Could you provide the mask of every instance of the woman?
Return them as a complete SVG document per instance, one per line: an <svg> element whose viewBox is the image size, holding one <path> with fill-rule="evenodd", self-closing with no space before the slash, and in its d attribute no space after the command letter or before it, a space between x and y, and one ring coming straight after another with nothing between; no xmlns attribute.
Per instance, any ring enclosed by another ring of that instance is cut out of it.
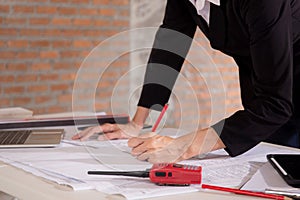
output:
<svg viewBox="0 0 300 200"><path fill-rule="evenodd" d="M299 147L300 105L300 0L276 0L272 1L266 0L168 0L164 20L158 31L150 57L145 77L145 82L135 116L129 124L122 126L107 124L100 127L93 127L77 135L73 139L85 139L96 132L103 130L109 139L134 137L127 142L132 149L132 154L143 160L147 160L154 163L159 162L174 162L189 158L202 153L206 153L212 150L224 148L232 157L241 154L263 141L295 147ZM148 115L150 108L159 110L168 100L177 75L170 75L166 72L161 74L161 65L167 66L179 72L192 40L180 40L176 35L164 29L175 30L193 39L197 25L209 40L213 48L221 51L234 59L239 68L241 95L242 103L245 108L207 129L199 130L176 139L157 135L151 133L142 137L136 137ZM181 56L171 53L173 48L180 48ZM167 86L159 84L162 79L167 79ZM161 50L170 44L170 51Z"/></svg>

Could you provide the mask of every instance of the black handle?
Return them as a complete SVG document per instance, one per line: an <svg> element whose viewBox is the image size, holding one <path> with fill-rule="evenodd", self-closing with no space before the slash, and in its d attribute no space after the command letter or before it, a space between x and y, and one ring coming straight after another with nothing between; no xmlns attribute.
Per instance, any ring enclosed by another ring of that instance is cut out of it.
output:
<svg viewBox="0 0 300 200"><path fill-rule="evenodd" d="M138 177L142 177L144 178L149 177L149 172L147 171L126 171L128 172L122 171L88 171L88 174L91 175L114 175L123 176Z"/></svg>

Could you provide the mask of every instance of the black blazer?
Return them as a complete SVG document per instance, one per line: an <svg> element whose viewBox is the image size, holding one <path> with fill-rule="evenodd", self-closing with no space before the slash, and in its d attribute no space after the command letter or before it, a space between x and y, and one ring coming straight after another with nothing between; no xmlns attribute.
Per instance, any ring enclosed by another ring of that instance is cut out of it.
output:
<svg viewBox="0 0 300 200"><path fill-rule="evenodd" d="M221 0L221 6L211 5L209 27L203 18L197 14L195 7L187 0L168 0L164 20L157 33L146 71L143 89L138 105L149 108L158 109L168 101L173 85L182 66L185 57L188 51L197 26L199 27L209 40L213 48L233 57L239 67L239 71L242 103L245 109L237 112L213 126L220 136L226 147L227 152L232 156L238 155L250 149L260 142L266 140L282 126L288 122L300 124L300 110L300 0L294 0L239 0ZM190 37L190 39L186 39L171 31L167 31L163 28L177 31Z"/></svg>

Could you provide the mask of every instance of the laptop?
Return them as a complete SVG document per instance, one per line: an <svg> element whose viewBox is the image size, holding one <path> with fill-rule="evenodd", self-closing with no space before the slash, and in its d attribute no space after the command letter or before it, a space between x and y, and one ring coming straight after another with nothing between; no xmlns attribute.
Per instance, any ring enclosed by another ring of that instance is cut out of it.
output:
<svg viewBox="0 0 300 200"><path fill-rule="evenodd" d="M24 129L20 130L0 130L0 148L15 148L20 147L21 148L28 147L55 147L59 145L62 139L64 133L64 129Z"/></svg>

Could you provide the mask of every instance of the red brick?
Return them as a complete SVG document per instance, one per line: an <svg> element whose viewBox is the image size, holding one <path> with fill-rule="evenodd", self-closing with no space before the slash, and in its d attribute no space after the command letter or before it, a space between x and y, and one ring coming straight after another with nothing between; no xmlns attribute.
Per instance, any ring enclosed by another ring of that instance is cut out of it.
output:
<svg viewBox="0 0 300 200"><path fill-rule="evenodd" d="M44 92L48 90L48 86L47 85L43 85L39 84L41 85L32 85L28 87L28 91L33 93L36 92Z"/></svg>
<svg viewBox="0 0 300 200"><path fill-rule="evenodd" d="M34 63L33 65L32 63L31 70L37 71L44 70L50 70L51 69L51 65L48 63Z"/></svg>
<svg viewBox="0 0 300 200"><path fill-rule="evenodd" d="M124 5L128 5L129 4L129 0L111 0L111 3L114 5L120 5L118 6Z"/></svg>
<svg viewBox="0 0 300 200"><path fill-rule="evenodd" d="M78 30L63 30L61 34L61 36L66 37L71 37L82 36L84 35L84 31Z"/></svg>
<svg viewBox="0 0 300 200"><path fill-rule="evenodd" d="M35 36L39 36L41 35L41 31L36 29L21 29L20 31L20 35L24 36L28 36L32 37Z"/></svg>
<svg viewBox="0 0 300 200"><path fill-rule="evenodd" d="M64 7L60 7L59 9L58 7L58 13L64 15L76 15L77 13L77 9L75 8Z"/></svg>
<svg viewBox="0 0 300 200"><path fill-rule="evenodd" d="M26 18L22 18L16 17L18 18L14 17L8 17L4 19L4 23L10 25L14 24L13 25L17 24L21 25L26 23L27 19L26 21Z"/></svg>
<svg viewBox="0 0 300 200"><path fill-rule="evenodd" d="M58 80L59 74L43 74L45 75L40 75L40 79L41 81L54 80L52 81L57 80Z"/></svg>
<svg viewBox="0 0 300 200"><path fill-rule="evenodd" d="M12 86L8 88L6 88L4 89L4 93L7 94L19 93L23 93L25 90L24 86Z"/></svg>
<svg viewBox="0 0 300 200"><path fill-rule="evenodd" d="M28 46L28 42L25 40L11 40L13 41L9 41L7 42L8 46L8 47L15 48L24 48Z"/></svg>
<svg viewBox="0 0 300 200"><path fill-rule="evenodd" d="M73 24L77 26L88 26L92 25L92 20L90 19L74 19Z"/></svg>
<svg viewBox="0 0 300 200"><path fill-rule="evenodd" d="M7 99L9 98L2 98L1 96L0 101L0 103L1 107L5 108L3 107L9 107L11 100L11 98Z"/></svg>
<svg viewBox="0 0 300 200"><path fill-rule="evenodd" d="M37 96L39 97L35 97L35 103L40 104L46 103L51 101L54 99L52 97L48 96Z"/></svg>
<svg viewBox="0 0 300 200"><path fill-rule="evenodd" d="M30 82L37 81L37 76L35 75L20 75L16 77L16 82Z"/></svg>
<svg viewBox="0 0 300 200"><path fill-rule="evenodd" d="M10 10L10 6L8 5L0 5L0 13L8 13Z"/></svg>
<svg viewBox="0 0 300 200"><path fill-rule="evenodd" d="M94 20L94 25L97 26L110 26L111 24L111 20L97 19L98 20Z"/></svg>
<svg viewBox="0 0 300 200"><path fill-rule="evenodd" d="M98 14L98 10L93 8L81 8L79 12L81 16L82 15L97 15Z"/></svg>
<svg viewBox="0 0 300 200"><path fill-rule="evenodd" d="M62 47L66 48L70 46L71 46L71 41L61 40L62 41L57 40L59 41L53 41L52 44L53 48L57 48Z"/></svg>
<svg viewBox="0 0 300 200"><path fill-rule="evenodd" d="M51 2L56 3L68 3L70 1L68 0L51 0Z"/></svg>
<svg viewBox="0 0 300 200"><path fill-rule="evenodd" d="M86 40L78 40L73 42L73 46L76 48L83 48L92 47L92 43L90 41Z"/></svg>
<svg viewBox="0 0 300 200"><path fill-rule="evenodd" d="M27 2L31 2L38 3L36 2L43 3L44 3L48 1L49 0L26 0Z"/></svg>
<svg viewBox="0 0 300 200"><path fill-rule="evenodd" d="M0 71L5 70L6 70L6 65L2 63L0 63Z"/></svg>
<svg viewBox="0 0 300 200"><path fill-rule="evenodd" d="M57 12L57 8L56 7L48 6L38 6L36 9L37 13L42 14L55 14Z"/></svg>
<svg viewBox="0 0 300 200"><path fill-rule="evenodd" d="M45 29L47 30L42 30L40 31L40 35L50 37L61 37L62 35L62 31L58 29Z"/></svg>
<svg viewBox="0 0 300 200"><path fill-rule="evenodd" d="M18 97L13 99L13 104L16 106L23 106L31 102L31 98L27 97Z"/></svg>
<svg viewBox="0 0 300 200"><path fill-rule="evenodd" d="M31 41L30 44L31 47L37 47L42 48L49 47L50 46L50 42L46 40L39 40L35 41Z"/></svg>
<svg viewBox="0 0 300 200"><path fill-rule="evenodd" d="M14 76L12 75L1 75L0 78L0 83L7 83L14 82Z"/></svg>
<svg viewBox="0 0 300 200"><path fill-rule="evenodd" d="M89 0L70 0L71 3L86 4L87 4L91 1Z"/></svg>
<svg viewBox="0 0 300 200"><path fill-rule="evenodd" d="M6 68L7 68L8 71L26 71L27 69L27 65L23 63L8 63Z"/></svg>
<svg viewBox="0 0 300 200"><path fill-rule="evenodd" d="M59 55L57 51L45 51L40 53L40 58L44 58L42 59L46 58L53 59L58 58L58 54Z"/></svg>
<svg viewBox="0 0 300 200"><path fill-rule="evenodd" d="M110 4L111 1L109 0L93 0L94 5L95 4L99 4L104 5Z"/></svg>
<svg viewBox="0 0 300 200"><path fill-rule="evenodd" d="M12 28L5 28L1 27L0 31L0 35L13 36L15 36L17 34L17 30Z"/></svg>
<svg viewBox="0 0 300 200"><path fill-rule="evenodd" d="M36 52L31 52L27 51L29 52L25 51L27 52L22 52L18 53L17 58L20 59L33 59L38 57L40 55Z"/></svg>
<svg viewBox="0 0 300 200"><path fill-rule="evenodd" d="M48 18L31 18L30 20L30 24L33 25L48 25L50 21L50 19Z"/></svg>
<svg viewBox="0 0 300 200"><path fill-rule="evenodd" d="M71 19L67 18L53 18L51 22L51 24L56 25L70 25L71 23Z"/></svg>
<svg viewBox="0 0 300 200"><path fill-rule="evenodd" d="M50 89L52 90L50 91L58 91L67 90L73 87L67 84L54 84L56 85L51 85Z"/></svg>
<svg viewBox="0 0 300 200"><path fill-rule="evenodd" d="M65 111L67 109L65 107L56 105L57 106L49 106L47 110L48 110L47 113L57 113Z"/></svg>
<svg viewBox="0 0 300 200"><path fill-rule="evenodd" d="M5 47L6 46L6 42L2 41L0 41L0 47Z"/></svg>
<svg viewBox="0 0 300 200"><path fill-rule="evenodd" d="M114 16L116 12L114 9L100 9L99 12L100 15L107 16Z"/></svg>
<svg viewBox="0 0 300 200"><path fill-rule="evenodd" d="M80 65L81 63L65 62L59 62L54 64L54 68L55 70L66 69L74 69L74 71L76 71L75 69L77 69Z"/></svg>
<svg viewBox="0 0 300 200"><path fill-rule="evenodd" d="M77 57L75 58L79 57L81 52L79 51L63 51L60 53L61 57L66 58L72 58Z"/></svg>
<svg viewBox="0 0 300 200"><path fill-rule="evenodd" d="M13 7L14 11L14 12L21 13L33 13L34 11L34 7L32 6L21 6L17 5Z"/></svg>
<svg viewBox="0 0 300 200"><path fill-rule="evenodd" d="M72 81L75 80L76 76L76 73L69 73L67 74L61 74L60 76L60 80L68 81Z"/></svg>
<svg viewBox="0 0 300 200"><path fill-rule="evenodd" d="M15 52L11 52L7 51L8 52L1 52L0 55L0 59L12 59L16 57L16 53Z"/></svg>
<svg viewBox="0 0 300 200"><path fill-rule="evenodd" d="M96 37L103 36L102 32L103 34L103 31L93 30L86 30L85 32L84 30L84 35L88 36L89 37Z"/></svg>
<svg viewBox="0 0 300 200"><path fill-rule="evenodd" d="M58 97L58 101L61 102L72 102L72 94L63 94L65 95L61 95Z"/></svg>

